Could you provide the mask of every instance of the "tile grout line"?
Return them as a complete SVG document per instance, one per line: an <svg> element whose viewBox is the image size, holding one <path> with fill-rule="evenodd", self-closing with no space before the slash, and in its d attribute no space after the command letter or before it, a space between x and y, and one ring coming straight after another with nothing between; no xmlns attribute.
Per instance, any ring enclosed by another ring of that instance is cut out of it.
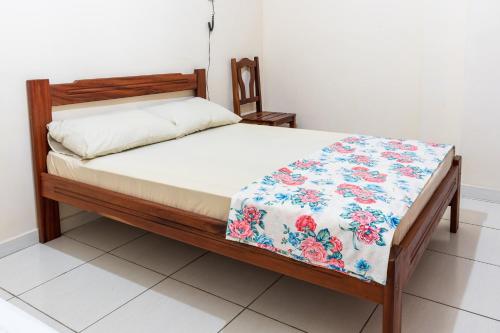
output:
<svg viewBox="0 0 500 333"><path fill-rule="evenodd" d="M155 270L135 262L129 260L111 252L132 242L149 234L148 232L147 232L131 240L108 251L104 254L109 254L113 256L152 271L159 274L164 275L164 273ZM500 267L500 265L495 264L484 261L479 260L457 255L448 253L430 248L429 246L426 250L427 250L445 255L447 255L471 261L489 265L497 267ZM97 247L87 243L63 234L61 235L80 243L94 248L101 251L106 251ZM496 230L500 230L492 227L482 226L465 222L459 221L461 223L478 227L482 228L486 228ZM94 260L100 257L97 257L87 262L89 262ZM84 226L81 226L74 229L77 229ZM444 218L444 220L449 221L448 219Z"/></svg>
<svg viewBox="0 0 500 333"><path fill-rule="evenodd" d="M21 296L41 286L58 278L78 268L83 266L84 265L102 257L103 256L107 253L103 253L98 256L88 261L86 261L68 270L49 279L15 296L19 298ZM39 310L38 308L35 309Z"/></svg>
<svg viewBox="0 0 500 333"><path fill-rule="evenodd" d="M146 267L120 257L110 252L127 245L149 234L147 232L113 248L108 251L106 251L95 246L84 242L66 235L66 234L61 235L61 237L66 237L78 243L94 248L104 253L90 260L86 261L81 264L74 267L69 270L64 272L17 295L13 295L11 299L16 298L23 302L52 319L61 324L65 327L69 328L72 332L77 332L64 324L43 311L37 308L33 305L24 300L19 297L49 282L91 262L108 254L114 257L128 262L153 272L162 276L164 276L164 278L156 284L147 289L140 294L130 300L99 319L87 327L84 328L84 330L101 320L113 312L120 308L126 304L165 280L170 277L170 275L166 275ZM209 252L205 252L194 259L171 274L171 275L176 273L179 271L208 253ZM77 229L84 226L81 226L74 229ZM34 244L33 246L38 244Z"/></svg>
<svg viewBox="0 0 500 333"><path fill-rule="evenodd" d="M191 284L184 281L178 279L170 275L168 278L175 281L193 288L198 290L216 297L227 302L231 303L235 305L243 308L244 309L234 317L232 321L237 317L245 310L251 311L280 323L290 327L298 330L304 332L302 329L298 328L265 314L255 310L248 308L253 302L253 300L249 305L245 306L236 302L225 298L219 295L213 293ZM263 292L258 295L254 301L258 298L265 292L270 288L266 288ZM281 275L271 284L275 284L282 276ZM228 322L221 330L225 328L231 322Z"/></svg>
<svg viewBox="0 0 500 333"><path fill-rule="evenodd" d="M376 304L374 308L367 319L362 327L359 332L360 333L362 333L366 327L376 311L379 305L380 304Z"/></svg>
<svg viewBox="0 0 500 333"><path fill-rule="evenodd" d="M141 238L147 235L149 233L147 232L144 233L128 241L109 250L102 249L96 246L83 241L67 235L68 234L65 234L61 235L79 243L107 253L109 253L132 242Z"/></svg>
<svg viewBox="0 0 500 333"><path fill-rule="evenodd" d="M274 285L281 279L283 275L279 275L277 279L274 281L266 288L260 293L257 295L255 299L250 302L247 306L242 307L242 310L234 317L229 321L220 329L219 329L218 333L222 332L226 327L227 327L237 318L251 305L255 302L255 300L265 293L270 288Z"/></svg>
<svg viewBox="0 0 500 333"><path fill-rule="evenodd" d="M0 287L0 292L2 292L7 293L5 294L12 296L8 299L10 299L15 297L15 295L14 295L8 291Z"/></svg>
<svg viewBox="0 0 500 333"><path fill-rule="evenodd" d="M12 299L17 299L39 311L41 311L35 307L30 305L18 297L34 289L59 277L70 272L71 271L95 260L107 254L134 264L154 272L161 275L163 274L152 269L123 258L112 253L111 252L132 242L148 234L147 232L137 237L108 251L105 251L103 254L85 262L61 274L38 285L18 295L13 295ZM449 256L461 258L468 261L477 262L498 267L500 266L486 262L456 255L451 254L428 248L427 250ZM40 244L41 243L37 243L18 250L0 258L2 259L16 253ZM436 303L472 313L481 316L494 320L496 319L448 305L437 301ZM65 234L63 236L67 237L82 244L92 247L101 251L103 250L79 240L73 238ZM487 226L479 225L462 221L460 223L496 230L500 230L496 228ZM192 287L196 287L171 277L177 271L165 277L163 281L169 277L174 280L188 285ZM264 315L252 309L247 309L263 294L260 294L257 298L248 305L245 309ZM495 204L496 203L485 200L479 200L475 198L468 198L468 199L491 203ZM281 275L268 289L283 277ZM193 262L205 255L205 253L194 259ZM219 296L213 295L230 302L236 304ZM74 230L84 226L85 225L70 229ZM204 289L198 288L200 290L206 292ZM416 297L421 297L416 295L412 295ZM283 323L289 326L294 327L285 323ZM442 219L448 220L446 217ZM154 286L147 289L148 290L154 287ZM186 266L192 263L191 261ZM264 293L268 290L266 289L263 293ZM268 317L274 320L274 318ZM184 265L181 269L185 267ZM434 302L433 300L428 300ZM235 318L239 316L238 314ZM55 319L49 316L50 318Z"/></svg>
<svg viewBox="0 0 500 333"><path fill-rule="evenodd" d="M88 328L117 310L141 295L169 278L173 280L197 289L201 291L238 306L242 306L244 308L240 312L219 331L220 332L238 317L246 310L254 312L292 328L305 332L301 329L286 323L260 312L249 308L252 304L283 277L281 274L275 281L253 300L250 304L245 307L237 303L197 287L185 282L172 277L176 273L199 259L208 253L208 251L197 257L185 265L169 275L166 276L162 273L120 257L112 253L111 252L136 240L148 234L146 233L135 238L102 254L67 271L18 295L19 296L14 295L11 299L16 298L58 322L66 327L68 327L49 315L18 297L50 281L97 259L107 254L108 254L151 271L157 274L165 276L165 278L112 311L85 328L84 330ZM408 293L406 294L417 297L459 310L465 311L475 315L498 321L497 319L459 308L454 306L429 299ZM483 262L438 251L430 249L426 250L449 256L457 257L474 262L479 262L497 267L496 265ZM65 236L75 241L102 251L103 250L67 236ZM376 306L374 310L363 327L363 330L376 309Z"/></svg>
<svg viewBox="0 0 500 333"><path fill-rule="evenodd" d="M156 286L160 284L168 279L174 274L188 266L204 256L209 252L205 252L187 263L169 275L160 274L165 277L164 278L160 280L160 281L148 288L143 291L134 297L130 299L113 310L105 315L101 317L86 327L78 332L82 332L86 330L100 321L104 319L113 313L117 311L123 307L139 297Z"/></svg>
<svg viewBox="0 0 500 333"><path fill-rule="evenodd" d="M459 222L461 223L472 226L481 227L479 228L484 228L492 230L500 231L500 228L493 227L489 226L480 225L468 222Z"/></svg>
<svg viewBox="0 0 500 333"><path fill-rule="evenodd" d="M303 332L307 332L306 331L277 319L265 314L261 313L258 311L249 308L252 305L269 290L281 280L284 276L282 273L277 279L262 292L249 304L245 307L250 311L252 311L259 314L283 324Z"/></svg>
<svg viewBox="0 0 500 333"><path fill-rule="evenodd" d="M73 329L57 319L48 314L41 310L35 307L22 299L18 297L14 297L10 300L15 299L16 299L28 306L43 314L47 317L58 323L72 332L78 333L77 332L77 331ZM46 325L50 326L50 325L46 323Z"/></svg>
<svg viewBox="0 0 500 333"><path fill-rule="evenodd" d="M284 275L281 275L267 288L260 294L247 306L240 304L210 292L196 286L183 281L173 277L176 273L199 259L211 251L204 251L206 252L197 257L184 266L167 276L163 279L158 284L168 279L170 279L196 289L203 292L235 305L244 308L237 315L222 328L219 332L225 328L233 321L243 312L247 310L254 312L282 324L298 330L303 332L307 332L301 329L259 312L248 308L251 305L264 293L271 287L281 279ZM120 259L136 265L153 272L161 275L165 276L165 274L127 259L123 258L118 255L110 252L119 248L129 243L126 243L109 251L105 253ZM152 289L156 284L151 287L106 315L90 325L83 330L85 330L99 321L103 319L126 304L139 296L148 290ZM69 237L67 237L81 243L95 248L102 251L103 250L91 245ZM136 238L136 240L144 236L149 233L147 233ZM98 258L92 259L94 260Z"/></svg>
<svg viewBox="0 0 500 333"><path fill-rule="evenodd" d="M283 274L265 290L254 299L246 308L247 310L261 315L267 318L271 319L284 325L295 329L302 332L308 333L304 330L288 323L282 321L269 315L265 314L254 309L251 309L250 306L252 305L269 290L276 284L285 276Z"/></svg>
<svg viewBox="0 0 500 333"><path fill-rule="evenodd" d="M460 224L464 224L477 227L489 229L496 230L500 231L500 228L493 227L489 226L481 225L469 222L464 221L460 221ZM450 221L450 218L446 217L442 217L441 221L442 220L444 220L448 222Z"/></svg>
<svg viewBox="0 0 500 333"><path fill-rule="evenodd" d="M114 257L143 268L158 274L171 278L171 275L175 274L179 271L177 270L172 273L166 274L164 273L151 268L138 263L122 257L117 254L111 253L107 253L110 255ZM209 253L209 251L204 251L204 252L193 259L195 261L191 261L188 263L193 263L205 255ZM181 267L185 269L185 266Z"/></svg>
<svg viewBox="0 0 500 333"><path fill-rule="evenodd" d="M246 309L243 307L235 316L224 325L223 326L222 328L217 331L217 333L220 333L226 328L237 318L243 313Z"/></svg>
<svg viewBox="0 0 500 333"><path fill-rule="evenodd" d="M80 211L65 217L60 217L60 222L61 230L62 232L62 226L65 221L65 220L70 219L82 214L88 213L92 214L92 212L82 210ZM64 234L77 229L84 226L88 224L96 221L104 217L100 216L98 216L98 217L89 221L85 222L82 224L63 231L61 234Z"/></svg>
<svg viewBox="0 0 500 333"><path fill-rule="evenodd" d="M247 308L249 308L251 306L262 296L270 289L280 281L284 276L283 274L280 274L271 284L255 297L246 307Z"/></svg>
<svg viewBox="0 0 500 333"><path fill-rule="evenodd" d="M212 292L207 291L201 288L191 284L177 279L172 276L167 277L172 280L185 285L193 288L198 290L216 297L224 301L231 303L236 306L244 308L245 306L234 301L227 299Z"/></svg>
<svg viewBox="0 0 500 333"><path fill-rule="evenodd" d="M89 211L82 210L78 211L63 217L60 213L60 222L61 222L66 219L68 219L83 213L87 212ZM98 219L100 218L98 218L96 219L89 222L89 223ZM81 226L79 226L75 228L70 229L72 230L77 228ZM67 231L69 231L68 229Z"/></svg>
<svg viewBox="0 0 500 333"><path fill-rule="evenodd" d="M93 261L107 254L111 255L149 270L158 274L164 275L164 274L121 257L112 253L111 252L132 242L148 234L147 232L137 237L108 251L104 251L104 253L73 268L30 289L18 295L19 296L14 295L11 299L17 299L31 307L43 313L52 319L66 327L67 326L28 303L18 297L42 285L75 269ZM106 315L84 329L88 329L88 328L117 310L134 299L138 297L158 284L169 278L176 281L190 286L229 302L241 306L241 305L213 294L172 277L171 276L208 253L206 252L192 261L191 261L173 273L167 276L159 282ZM222 330L238 317L246 310L254 312L293 328L299 329L295 327L259 312L248 308L269 289L280 280L283 276L281 275L265 290L260 294L247 306L222 328ZM409 293L406 294L445 306L466 312L499 322L500 320L477 313L463 309L437 301ZM427 250L449 256L461 258L469 261L481 263L498 267L500 266L486 262L451 254L428 248ZM103 251L103 250L79 240L78 240L64 234L63 236L80 243L94 248ZM500 230L494 227L484 226L466 222L460 221L462 223L478 227L496 230ZM26 249L41 244L37 243L18 250L1 258L1 259ZM363 330L375 312L378 306L377 304L366 322L361 331ZM72 229L73 230L83 227L82 226ZM442 218L446 220L450 219ZM71 331L72 329L68 327Z"/></svg>
<svg viewBox="0 0 500 333"><path fill-rule="evenodd" d="M135 238L121 245L114 248L107 252L94 246L89 245L69 237L68 238L81 244L91 247L100 251L103 252L103 253L96 257L82 263L68 270L33 287L15 296L19 298L23 295L41 286L62 276L78 268L83 266L104 256L110 252L122 246L124 246L144 236L145 235L141 235L141 236ZM68 236L62 235L60 236L62 237L66 237ZM36 307L34 307L38 310L41 310Z"/></svg>
<svg viewBox="0 0 500 333"><path fill-rule="evenodd" d="M34 246L39 245L44 245L38 241L37 243L24 247L6 255L0 257L0 260L5 258L11 255L13 255L17 253L27 249ZM81 227L85 226L85 224L80 226L79 226L66 231L65 233L62 233L60 237L63 236L65 236L73 240L76 240L71 237L66 236L66 233L70 231L75 230ZM79 242L86 245L89 245L82 242ZM94 221L91 221L88 223L92 222ZM62 222L62 219L61 220Z"/></svg>
<svg viewBox="0 0 500 333"><path fill-rule="evenodd" d="M117 254L113 253L112 252L133 242L137 240L150 234L155 235L154 233L146 232L138 236L131 240L121 245L117 246L110 250L105 253L115 257L121 259L152 271L154 272L165 276L166 274L155 270L151 268L144 266L143 265L132 261L128 259L124 258ZM106 251L95 246L82 241L71 237L66 235L62 235L69 238L84 245L86 245L94 248L101 251ZM172 239L167 237L163 237L166 239L169 239L182 244L187 244ZM210 251L208 251L195 246L192 246L198 248L204 251L203 255L207 253ZM199 255L201 256L195 258L196 261L196 259L201 257L202 255ZM177 273L177 270L176 272L173 273ZM169 276L171 275L166 275Z"/></svg>
<svg viewBox="0 0 500 333"><path fill-rule="evenodd" d="M465 309L438 301L434 300L421 296L408 292L404 291L403 294L405 294L422 299L431 302L445 306L451 308L461 311L462 311L478 316L488 319L498 322L500 322L500 319L498 319L491 317L478 313Z"/></svg>
<svg viewBox="0 0 500 333"><path fill-rule="evenodd" d="M468 261L480 263L500 268L500 265L487 262L479 260L466 257L448 253L438 250L433 249L428 247L426 250L427 251L433 252L445 255L463 259Z"/></svg>
<svg viewBox="0 0 500 333"><path fill-rule="evenodd" d="M137 295L127 301L111 311L103 316L102 316L95 321L90 324L79 331L77 332L83 332L100 321L104 319L124 306L131 302L156 286L161 283L168 279L168 276L164 276L162 279L150 287L146 289Z"/></svg>
<svg viewBox="0 0 500 333"><path fill-rule="evenodd" d="M41 244L42 243L38 242L37 243L29 245L20 249L16 250L13 252L5 255L1 257L0 256L0 260L1 260L17 253L27 249Z"/></svg>
<svg viewBox="0 0 500 333"><path fill-rule="evenodd" d="M130 260L126 258L124 258L117 254L113 253L112 252L128 244L129 243L126 243L107 252L104 254L109 254L109 255L119 259L138 266L155 273L160 275L165 276L177 281L176 279L170 276L178 272L179 270L174 271L173 273L167 274L164 273ZM189 262L189 264L193 263L208 253L210 252L205 250L204 251L204 252L198 256L197 256L193 259L194 260ZM80 240L73 239L76 241L81 243L85 245L88 245L102 251L104 251L100 249L91 245L78 241ZM148 233L145 234L140 236L131 241L132 242L142 237L147 235ZM182 281L178 281L186 284L188 284ZM185 268L185 266L184 265L181 269Z"/></svg>
<svg viewBox="0 0 500 333"><path fill-rule="evenodd" d="M247 309L245 310L250 311L255 313L272 320L282 324L289 327L297 330L301 332L308 333L308 332L304 330L287 323L272 317L268 315L261 312L257 311L253 309Z"/></svg>
<svg viewBox="0 0 500 333"><path fill-rule="evenodd" d="M170 277L170 274L166 274L158 271L156 270L143 265L130 260L125 258L123 258L116 254L112 253L108 253L109 255L121 260L122 260L148 270L157 274L164 276ZM204 253L199 256L195 257L194 260L196 260L201 256L205 255L207 253Z"/></svg>
<svg viewBox="0 0 500 333"><path fill-rule="evenodd" d="M101 215L98 214L98 217L95 219L83 224L62 232L63 235L75 230L82 228L90 224L98 221L103 219L105 220L107 219L114 222L121 223L105 217ZM69 218L77 215L83 212L87 212L85 211L80 211L66 218ZM64 219L60 218L60 222L64 221L62 220Z"/></svg>

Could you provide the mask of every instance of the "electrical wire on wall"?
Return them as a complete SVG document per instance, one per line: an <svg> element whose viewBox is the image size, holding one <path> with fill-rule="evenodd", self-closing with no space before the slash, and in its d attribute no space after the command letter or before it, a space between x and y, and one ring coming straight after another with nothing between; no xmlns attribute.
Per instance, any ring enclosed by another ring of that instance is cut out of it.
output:
<svg viewBox="0 0 500 333"><path fill-rule="evenodd" d="M210 99L209 78L210 71L211 67L211 62L212 62L211 58L212 48L212 34L214 30L215 26L215 6L214 1L216 0L209 0L211 3L211 22L208 22L208 57L207 76L207 80L206 78L207 84L206 83L207 89L207 97L209 101Z"/></svg>

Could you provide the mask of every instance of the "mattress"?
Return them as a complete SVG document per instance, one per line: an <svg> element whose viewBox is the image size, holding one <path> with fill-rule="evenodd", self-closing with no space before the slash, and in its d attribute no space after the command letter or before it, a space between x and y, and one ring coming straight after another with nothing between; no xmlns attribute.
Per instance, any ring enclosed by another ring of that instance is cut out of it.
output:
<svg viewBox="0 0 500 333"><path fill-rule="evenodd" d="M83 161L71 156L49 152L47 164L49 173L55 175L124 194L217 219L224 223L228 217L231 197L243 187L278 169L349 135L349 134L244 124L236 124L212 129L197 133L178 139L164 142L90 160ZM393 240L393 244L399 244L452 165L454 152L450 151L447 157L433 175L399 225Z"/></svg>

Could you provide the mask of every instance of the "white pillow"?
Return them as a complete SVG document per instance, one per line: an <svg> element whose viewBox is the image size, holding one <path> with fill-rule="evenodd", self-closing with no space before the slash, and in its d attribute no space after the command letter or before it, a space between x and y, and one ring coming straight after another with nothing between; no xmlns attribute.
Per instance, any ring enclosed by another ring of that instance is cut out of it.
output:
<svg viewBox="0 0 500 333"><path fill-rule="evenodd" d="M62 146L84 159L89 159L123 151L129 149L172 139L176 138L178 134L177 127L171 122L144 110L137 110L118 113L106 114L88 117L51 122L48 127L50 137L61 144ZM51 146L54 150L59 151L53 143Z"/></svg>
<svg viewBox="0 0 500 333"><path fill-rule="evenodd" d="M48 126L49 133L49 142L53 150L63 153L69 153L60 148L60 144L66 149L84 159L89 159L123 151L128 149L178 138L195 132L214 127L237 123L241 118L225 108L201 98L190 98L192 99L157 104L130 111L111 113L73 119L69 119L51 122ZM51 139L55 140L59 145L55 144Z"/></svg>
<svg viewBox="0 0 500 333"><path fill-rule="evenodd" d="M177 137L181 137L192 133L210 128L233 124L240 122L242 118L227 109L215 103L209 101L205 99L196 97L187 100L168 103L168 104L152 106L147 110L156 115L174 123L177 127L179 132Z"/></svg>

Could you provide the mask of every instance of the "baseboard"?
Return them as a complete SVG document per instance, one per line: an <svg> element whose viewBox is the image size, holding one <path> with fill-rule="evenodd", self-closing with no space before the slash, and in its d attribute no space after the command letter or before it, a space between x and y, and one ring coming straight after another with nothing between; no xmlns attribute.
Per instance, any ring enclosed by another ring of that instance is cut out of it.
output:
<svg viewBox="0 0 500 333"><path fill-rule="evenodd" d="M20 250L38 243L38 229L36 228L19 236L14 237L6 240L0 243L0 258L4 257ZM83 225L99 218L100 216L94 213L82 211L67 217L61 220L61 230L63 233Z"/></svg>
<svg viewBox="0 0 500 333"><path fill-rule="evenodd" d="M475 199L492 202L496 203L500 203L500 190L493 189L476 186L470 185L462 184L462 196L468 198Z"/></svg>
<svg viewBox="0 0 500 333"><path fill-rule="evenodd" d="M35 244L38 243L38 230L36 228L32 230L20 235L6 240L0 243L0 258L4 257L20 250Z"/></svg>

